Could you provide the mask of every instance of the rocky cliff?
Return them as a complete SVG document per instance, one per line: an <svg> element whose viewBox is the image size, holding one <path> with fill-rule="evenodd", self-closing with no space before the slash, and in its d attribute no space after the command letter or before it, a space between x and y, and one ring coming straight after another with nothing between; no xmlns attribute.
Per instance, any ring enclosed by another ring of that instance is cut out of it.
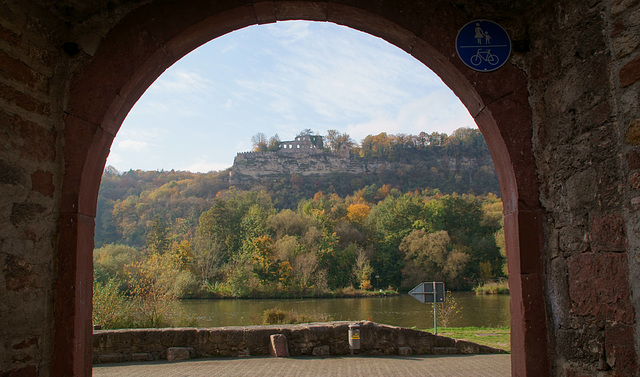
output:
<svg viewBox="0 0 640 377"><path fill-rule="evenodd" d="M334 153L318 151L313 153L250 152L238 153L234 161L229 180L232 185L249 185L267 179L287 178L294 174L305 176L323 176L339 174L361 176L398 174L407 175L433 176L433 180L448 179L453 176L458 176L462 179L470 180L481 170L483 176L489 176L496 180L495 171L489 153L478 156L453 156L433 154L426 156L413 155L407 158L393 162L377 159L366 159L343 153ZM438 187L437 181L429 187Z"/></svg>

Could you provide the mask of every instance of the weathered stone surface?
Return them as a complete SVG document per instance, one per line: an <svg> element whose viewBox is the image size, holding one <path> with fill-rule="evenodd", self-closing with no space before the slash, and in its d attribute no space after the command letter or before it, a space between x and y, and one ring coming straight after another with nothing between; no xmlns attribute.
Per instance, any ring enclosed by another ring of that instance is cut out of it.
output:
<svg viewBox="0 0 640 377"><path fill-rule="evenodd" d="M616 324L605 327L605 338L606 362L615 370L617 375L624 376L637 376L639 371L637 367L637 357L635 348L627 346L632 343L634 338L633 336L634 332L632 325L624 324Z"/></svg>
<svg viewBox="0 0 640 377"><path fill-rule="evenodd" d="M621 69L619 73L619 77L620 83L623 87L628 86L634 83L640 79L640 57L637 57L628 63Z"/></svg>
<svg viewBox="0 0 640 377"><path fill-rule="evenodd" d="M38 170L31 175L32 186L33 190L42 194L46 196L52 197L54 193L55 188L53 182L53 174Z"/></svg>
<svg viewBox="0 0 640 377"><path fill-rule="evenodd" d="M191 358L189 349L185 347L169 347L167 350L167 355L166 357L168 361L178 361L187 360Z"/></svg>
<svg viewBox="0 0 640 377"><path fill-rule="evenodd" d="M637 146L640 142L640 119L635 119L630 122L630 123L625 134L625 138L628 144L635 146Z"/></svg>
<svg viewBox="0 0 640 377"><path fill-rule="evenodd" d="M99 363L115 363L124 362L126 357L122 354L104 354L98 356Z"/></svg>
<svg viewBox="0 0 640 377"><path fill-rule="evenodd" d="M131 361L152 361L153 359L153 355L150 353L146 352L142 352L140 353L132 353L131 356Z"/></svg>
<svg viewBox="0 0 640 377"><path fill-rule="evenodd" d="M458 351L458 353L465 354L476 354L480 353L480 347L478 344L467 341L461 340L457 340L456 343L456 347Z"/></svg>
<svg viewBox="0 0 640 377"><path fill-rule="evenodd" d="M325 345L326 346L318 346L313 348L312 355L315 356L330 356L330 347Z"/></svg>
<svg viewBox="0 0 640 377"><path fill-rule="evenodd" d="M1 268L4 275L5 282L5 286L8 291L20 291L25 289L38 287L38 277L31 264L27 263L22 257L13 255L7 255L5 261L5 265Z"/></svg>
<svg viewBox="0 0 640 377"><path fill-rule="evenodd" d="M19 185L25 185L26 181L25 176L25 172L20 168L10 164L5 161L0 159L0 184Z"/></svg>
<svg viewBox="0 0 640 377"><path fill-rule="evenodd" d="M626 157L628 169L633 170L640 169L640 156L637 151L633 150L633 151L629 152Z"/></svg>
<svg viewBox="0 0 640 377"><path fill-rule="evenodd" d="M398 347L398 355L403 356L410 356L412 355L412 351L411 347Z"/></svg>
<svg viewBox="0 0 640 377"><path fill-rule="evenodd" d="M36 203L14 203L12 208L10 220L13 225L17 225L27 223L32 221L40 215L46 211L46 207L40 204Z"/></svg>
<svg viewBox="0 0 640 377"><path fill-rule="evenodd" d="M569 292L572 302L572 313L581 316L592 316L599 321L607 320L630 324L635 320L635 313L630 301L631 292L628 277L628 263L626 253L586 253L569 258L568 266L569 274Z"/></svg>
<svg viewBox="0 0 640 377"><path fill-rule="evenodd" d="M488 155L476 157L458 156L438 156L432 160L410 163L392 162L374 159L362 160L344 154L316 151L311 152L302 152L298 153L284 152L250 152L238 153L234 160L234 164L230 172L230 184L243 184L266 178L290 178L292 184L296 185L302 176L321 176L336 173L359 175L380 173L386 171L402 170L408 172L418 172L422 174L433 168L437 170L455 171L462 175L477 171L480 166L492 166L487 160ZM496 173L490 170L489 174L493 175Z"/></svg>
<svg viewBox="0 0 640 377"><path fill-rule="evenodd" d="M456 347L434 347L432 351L433 354L436 355L446 355L455 354L458 352Z"/></svg>
<svg viewBox="0 0 640 377"><path fill-rule="evenodd" d="M274 357L289 357L289 352L287 342L287 338L282 334L274 334L270 336L270 355Z"/></svg>
<svg viewBox="0 0 640 377"><path fill-rule="evenodd" d="M595 251L627 251L628 245L625 220L621 215L615 214L610 215L598 216L592 217L590 225L591 235L591 248Z"/></svg>
<svg viewBox="0 0 640 377"><path fill-rule="evenodd" d="M630 54L637 48L640 43L640 38L634 33L629 33L627 34L623 34L619 36L614 39L614 46L616 57L620 58L626 56Z"/></svg>

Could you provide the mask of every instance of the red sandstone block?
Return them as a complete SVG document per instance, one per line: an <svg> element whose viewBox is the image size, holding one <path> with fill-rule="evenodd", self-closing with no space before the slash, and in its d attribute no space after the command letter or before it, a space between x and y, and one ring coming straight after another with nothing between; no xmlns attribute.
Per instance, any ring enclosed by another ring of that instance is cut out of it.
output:
<svg viewBox="0 0 640 377"><path fill-rule="evenodd" d="M16 34L12 31L0 26L0 40L2 40L8 43L13 46L18 46L18 45L20 41L20 36Z"/></svg>
<svg viewBox="0 0 640 377"><path fill-rule="evenodd" d="M25 339L17 343L12 346L13 349L25 349L29 348L38 344L38 340L40 340L36 337L31 337L26 339Z"/></svg>
<svg viewBox="0 0 640 377"><path fill-rule="evenodd" d="M47 104L41 102L32 97L4 84L0 84L0 96L9 102L15 103L18 106L26 110L37 114L44 115L50 115L50 106Z"/></svg>
<svg viewBox="0 0 640 377"><path fill-rule="evenodd" d="M640 55L628 63L620 70L619 75L620 84L624 87L630 85L634 83L640 79Z"/></svg>
<svg viewBox="0 0 640 377"><path fill-rule="evenodd" d="M640 172L634 172L636 173L632 173L629 178L629 184L631 188L635 190L640 189Z"/></svg>
<svg viewBox="0 0 640 377"><path fill-rule="evenodd" d="M289 357L289 353L288 348L287 341L286 337L282 334L274 334L270 336L270 352L271 356L276 357Z"/></svg>
<svg viewBox="0 0 640 377"><path fill-rule="evenodd" d="M12 255L8 255L5 264L2 269L2 271L5 276L5 288L9 291L21 291L30 288L34 288L38 286L37 281L37 275L33 270L32 265L28 264L22 257Z"/></svg>
<svg viewBox="0 0 640 377"><path fill-rule="evenodd" d="M607 362L614 372L616 376L637 376L638 368L635 347L635 326L631 325L618 324L605 327L605 345Z"/></svg>
<svg viewBox="0 0 640 377"><path fill-rule="evenodd" d="M0 51L0 75L23 84L31 89L42 89L44 80L42 76L24 63L8 55L2 51Z"/></svg>
<svg viewBox="0 0 640 377"><path fill-rule="evenodd" d="M53 182L53 174L39 170L32 174L31 178L32 182L32 189L43 194L47 196L52 197L55 189Z"/></svg>
<svg viewBox="0 0 640 377"><path fill-rule="evenodd" d="M627 257L626 253L587 253L571 257L568 262L569 278L569 293L572 303L572 313L581 316L593 316L598 320L614 321L629 324L634 322L635 312L631 302L631 291L628 279L629 274Z"/></svg>
<svg viewBox="0 0 640 377"><path fill-rule="evenodd" d="M626 231L626 226L624 218L618 214L609 214L611 215L598 216L594 216L590 218L591 244L592 251L623 251L627 250L628 246ZM640 186L640 181L638 183Z"/></svg>
<svg viewBox="0 0 640 377"><path fill-rule="evenodd" d="M640 169L640 156L635 150L630 152L626 155L627 165L629 169L629 170L633 170Z"/></svg>

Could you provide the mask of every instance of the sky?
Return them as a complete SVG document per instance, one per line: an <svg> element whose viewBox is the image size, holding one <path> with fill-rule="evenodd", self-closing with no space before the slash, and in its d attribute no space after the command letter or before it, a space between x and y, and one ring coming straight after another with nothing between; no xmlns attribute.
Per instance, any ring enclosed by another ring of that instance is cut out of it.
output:
<svg viewBox="0 0 640 377"><path fill-rule="evenodd" d="M450 134L459 127L477 127L465 107L431 70L405 52L381 39L346 27L324 22L291 21L248 27L217 38L193 51L164 72L146 91L129 113L115 139L107 163L120 171L133 169L152 170L185 170L195 172L219 171L231 167L236 153L252 150L251 137L261 132L269 138L277 134L281 140L293 140L301 130L310 129L323 136L332 128L349 135L358 143L366 136L383 132L412 134L438 132Z"/></svg>

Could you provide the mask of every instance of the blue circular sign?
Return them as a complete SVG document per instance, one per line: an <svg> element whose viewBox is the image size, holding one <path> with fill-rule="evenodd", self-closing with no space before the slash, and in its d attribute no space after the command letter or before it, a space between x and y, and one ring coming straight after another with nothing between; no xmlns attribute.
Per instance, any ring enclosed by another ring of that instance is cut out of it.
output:
<svg viewBox="0 0 640 377"><path fill-rule="evenodd" d="M494 22L486 20L475 20L462 27L458 33L456 40L456 48L459 58L470 68L482 72L490 72L496 70L506 63L511 53L511 41L506 31L501 26Z"/></svg>

